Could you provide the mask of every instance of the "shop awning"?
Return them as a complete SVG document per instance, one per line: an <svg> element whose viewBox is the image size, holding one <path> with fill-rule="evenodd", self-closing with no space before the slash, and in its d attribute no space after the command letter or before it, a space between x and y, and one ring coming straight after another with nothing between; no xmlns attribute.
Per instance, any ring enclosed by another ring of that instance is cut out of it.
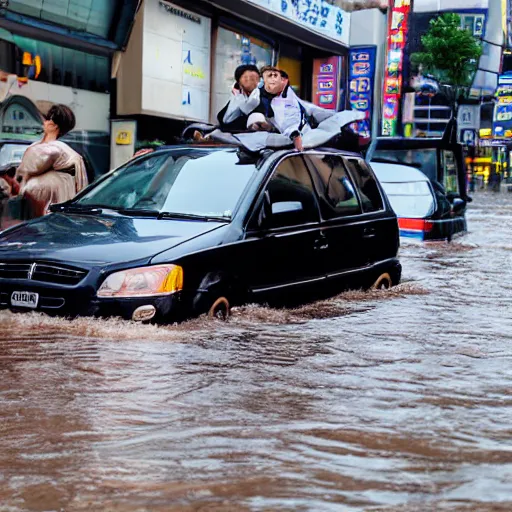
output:
<svg viewBox="0 0 512 512"><path fill-rule="evenodd" d="M491 1L489 5L486 24L485 36L482 41L483 47L482 55L479 60L478 66L470 91L470 97L475 98L480 98L493 96L496 90L498 83L498 79L501 67L502 52L505 41L505 35L503 31L502 7L498 1Z"/></svg>
<svg viewBox="0 0 512 512"><path fill-rule="evenodd" d="M325 0L330 4L334 5L342 9L347 12L351 12L368 9L377 8L384 10L388 8L389 4L388 0Z"/></svg>
<svg viewBox="0 0 512 512"><path fill-rule="evenodd" d="M109 53L123 48L127 43L136 10L139 4L139 0L100 0L85 2L74 0L62 0L50 2L34 2L34 0L9 0L7 8L0 9L0 19L4 27L15 33L19 33L25 36L46 40L51 39L56 44L71 47L89 46L92 51L95 47L98 53Z"/></svg>

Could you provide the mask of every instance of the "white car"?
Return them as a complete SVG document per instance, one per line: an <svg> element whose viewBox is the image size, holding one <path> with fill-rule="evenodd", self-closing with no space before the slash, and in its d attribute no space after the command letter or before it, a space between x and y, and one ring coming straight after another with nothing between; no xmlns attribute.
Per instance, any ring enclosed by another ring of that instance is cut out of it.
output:
<svg viewBox="0 0 512 512"><path fill-rule="evenodd" d="M454 234L467 230L464 214L466 203L461 199L455 199L453 205L447 198L442 187L439 183L430 181L428 177L415 167L391 163L371 162L371 166L387 195L391 205L397 215L400 231L400 236L417 238L422 240L445 239L451 239Z"/></svg>

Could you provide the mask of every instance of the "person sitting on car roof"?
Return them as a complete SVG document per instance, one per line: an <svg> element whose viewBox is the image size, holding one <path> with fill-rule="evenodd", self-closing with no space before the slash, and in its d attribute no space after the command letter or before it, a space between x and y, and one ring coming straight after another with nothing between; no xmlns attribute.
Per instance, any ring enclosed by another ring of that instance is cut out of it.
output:
<svg viewBox="0 0 512 512"><path fill-rule="evenodd" d="M218 114L217 118L221 129L228 132L246 130L248 116L250 112L250 108L247 103L252 93L257 89L260 82L260 74L258 68L254 65L241 65L236 68L235 73L235 83L232 89L232 94L229 102Z"/></svg>

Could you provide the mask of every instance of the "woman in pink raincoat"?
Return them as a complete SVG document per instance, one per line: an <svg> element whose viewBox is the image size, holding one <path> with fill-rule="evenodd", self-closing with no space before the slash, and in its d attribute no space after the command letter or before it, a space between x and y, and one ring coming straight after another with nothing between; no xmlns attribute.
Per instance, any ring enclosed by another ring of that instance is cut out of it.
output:
<svg viewBox="0 0 512 512"><path fill-rule="evenodd" d="M63 202L71 199L88 184L87 174L84 162L81 156L66 144L58 140L74 128L76 120L75 116L70 108L64 105L53 105L45 117L43 138L30 146L26 151L16 173L16 178L20 185L20 193L27 202L30 217L39 217L46 214L50 204Z"/></svg>

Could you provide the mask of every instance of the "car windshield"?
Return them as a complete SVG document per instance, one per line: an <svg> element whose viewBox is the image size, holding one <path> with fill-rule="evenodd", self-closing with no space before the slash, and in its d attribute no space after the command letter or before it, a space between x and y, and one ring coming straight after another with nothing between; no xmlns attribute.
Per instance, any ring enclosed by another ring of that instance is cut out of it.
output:
<svg viewBox="0 0 512 512"><path fill-rule="evenodd" d="M410 149L406 150L402 149L384 150L377 149L372 157L372 161L381 161L397 163L418 168L431 180L437 180L437 149Z"/></svg>
<svg viewBox="0 0 512 512"><path fill-rule="evenodd" d="M24 154L29 145L21 144L13 144L7 143L0 147L0 166L11 165L19 165L21 162Z"/></svg>
<svg viewBox="0 0 512 512"><path fill-rule="evenodd" d="M398 217L407 218L424 218L433 214L435 209L435 200L428 182L401 182L381 183L392 207Z"/></svg>
<svg viewBox="0 0 512 512"><path fill-rule="evenodd" d="M178 149L169 151L158 151L148 156L134 161L114 171L74 203L79 205L128 210L147 210L184 215L222 218L229 219L251 177L256 169L255 164L240 159L235 149L222 150Z"/></svg>

